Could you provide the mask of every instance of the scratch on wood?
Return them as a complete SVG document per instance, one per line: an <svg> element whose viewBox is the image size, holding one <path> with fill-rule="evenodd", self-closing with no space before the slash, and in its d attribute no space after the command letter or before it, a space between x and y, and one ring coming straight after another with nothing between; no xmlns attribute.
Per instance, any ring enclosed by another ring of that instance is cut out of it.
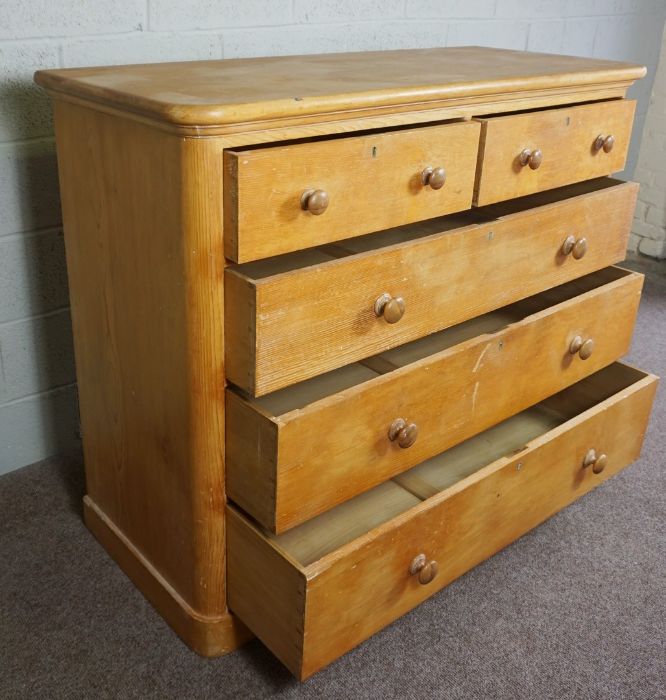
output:
<svg viewBox="0 0 666 700"><path fill-rule="evenodd" d="M477 371L480 367L482 363L483 358L486 352L490 346L489 342L484 348L480 355L479 356L475 365L473 369L473 373L476 373Z"/></svg>
<svg viewBox="0 0 666 700"><path fill-rule="evenodd" d="M472 397L472 412L474 415L475 411L475 408L478 391L480 382L477 381L475 384Z"/></svg>

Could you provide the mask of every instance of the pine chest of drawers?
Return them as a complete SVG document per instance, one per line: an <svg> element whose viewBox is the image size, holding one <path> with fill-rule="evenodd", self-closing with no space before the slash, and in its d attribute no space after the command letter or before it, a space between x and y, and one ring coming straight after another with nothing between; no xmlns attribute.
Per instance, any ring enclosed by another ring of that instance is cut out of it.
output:
<svg viewBox="0 0 666 700"><path fill-rule="evenodd" d="M629 348L642 285L641 275L613 266L623 259L638 187L609 177L624 167L635 107L624 93L644 68L612 62L468 47L448 49L44 71L35 77L53 96L87 482L85 522L183 640L204 656L227 653L254 633L301 679L316 671L638 458L657 379L618 361Z"/></svg>

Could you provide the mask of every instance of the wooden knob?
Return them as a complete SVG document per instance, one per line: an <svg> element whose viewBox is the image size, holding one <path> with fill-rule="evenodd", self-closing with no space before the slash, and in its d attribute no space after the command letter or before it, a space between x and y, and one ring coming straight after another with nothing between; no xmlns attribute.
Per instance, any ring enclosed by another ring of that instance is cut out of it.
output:
<svg viewBox="0 0 666 700"><path fill-rule="evenodd" d="M585 340L580 336L575 336L570 345L569 352L573 355L578 354L582 360L586 360L591 356L594 349L594 342L591 338Z"/></svg>
<svg viewBox="0 0 666 700"><path fill-rule="evenodd" d="M326 191L317 189L311 189L304 191L301 197L301 208L309 212L314 215L320 215L325 212L329 204L329 196Z"/></svg>
<svg viewBox="0 0 666 700"><path fill-rule="evenodd" d="M446 179L446 170L442 167L433 168L431 167L426 167L422 173L422 182L424 186L429 186L434 190L439 190L444 186Z"/></svg>
<svg viewBox="0 0 666 700"><path fill-rule="evenodd" d="M396 323L403 317L405 310L405 303L403 297L392 297L389 293L384 293L375 301L374 308L375 315L378 317L383 317L386 322L390 324Z"/></svg>
<svg viewBox="0 0 666 700"><path fill-rule="evenodd" d="M407 448L413 445L417 438L418 434L418 426L414 423L407 423L403 418L398 418L392 422L388 432L388 437L392 442L396 442L402 448Z"/></svg>
<svg viewBox="0 0 666 700"><path fill-rule="evenodd" d="M587 250L587 242L586 238L576 239L573 235L569 235L565 239L561 247L561 251L563 255L567 255L571 254L577 260L583 258Z"/></svg>
<svg viewBox="0 0 666 700"><path fill-rule="evenodd" d="M572 235L568 235L565 239L562 244L561 249L562 254L566 256L571 253L576 242L576 238Z"/></svg>
<svg viewBox="0 0 666 700"><path fill-rule="evenodd" d="M586 254L587 250L587 239L583 237L578 239L575 243L573 247L572 253L573 257L577 260L581 259Z"/></svg>
<svg viewBox="0 0 666 700"><path fill-rule="evenodd" d="M528 165L533 171L539 168L543 159L543 155L540 149L531 150L526 148L521 153L519 157L520 164L523 166Z"/></svg>
<svg viewBox="0 0 666 700"><path fill-rule="evenodd" d="M586 454L583 463L583 468L592 467L593 474L600 474L606 466L607 462L607 455L603 453L598 455L594 449L590 449Z"/></svg>
<svg viewBox="0 0 666 700"><path fill-rule="evenodd" d="M600 134L595 140L593 144L593 148L595 151L599 151L603 149L605 153L610 153L614 147L615 139L613 135L609 135L605 136Z"/></svg>
<svg viewBox="0 0 666 700"><path fill-rule="evenodd" d="M438 565L435 560L427 561L425 554L419 554L412 561L409 568L410 575L417 575L419 583L423 585L426 585L432 581L436 576L438 572Z"/></svg>

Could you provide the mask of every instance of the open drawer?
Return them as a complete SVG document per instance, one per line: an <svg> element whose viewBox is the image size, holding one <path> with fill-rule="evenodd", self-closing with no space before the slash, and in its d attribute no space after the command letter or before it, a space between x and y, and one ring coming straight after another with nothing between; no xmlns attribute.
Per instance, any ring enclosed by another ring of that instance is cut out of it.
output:
<svg viewBox="0 0 666 700"><path fill-rule="evenodd" d="M228 606L298 678L306 678L437 591L636 459L639 455L657 382L657 378L625 365L615 363L554 396L402 475L280 536L273 536L254 524L230 504L227 509Z"/></svg>
<svg viewBox="0 0 666 700"><path fill-rule="evenodd" d="M244 262L467 209L471 206L477 160L480 124L466 121L334 138L329 138L225 151L224 212L225 255L234 261Z"/></svg>
<svg viewBox="0 0 666 700"><path fill-rule="evenodd" d="M624 168L630 139L636 102L629 100L613 100L561 108L529 111L521 114L509 114L480 120L482 128L474 203L480 206L618 172Z"/></svg>
<svg viewBox="0 0 666 700"><path fill-rule="evenodd" d="M434 220L345 241L333 248L329 246L225 269L225 369L228 380L254 396L262 395L438 331L624 259L639 185L604 178L459 215Z"/></svg>
<svg viewBox="0 0 666 700"><path fill-rule="evenodd" d="M379 355L260 398L252 398L230 387L226 392L226 493L267 529L280 533L362 492L539 401L620 358L628 351L642 286L642 275L617 268L606 268L514 304Z"/></svg>

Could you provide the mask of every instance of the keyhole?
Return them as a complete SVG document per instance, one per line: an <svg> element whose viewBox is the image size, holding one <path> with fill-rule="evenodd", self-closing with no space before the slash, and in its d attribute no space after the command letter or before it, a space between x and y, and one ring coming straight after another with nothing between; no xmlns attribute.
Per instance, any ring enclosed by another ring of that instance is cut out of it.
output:
<svg viewBox="0 0 666 700"><path fill-rule="evenodd" d="M374 146L372 148L372 157L375 158L377 157L377 148L378 147Z"/></svg>

